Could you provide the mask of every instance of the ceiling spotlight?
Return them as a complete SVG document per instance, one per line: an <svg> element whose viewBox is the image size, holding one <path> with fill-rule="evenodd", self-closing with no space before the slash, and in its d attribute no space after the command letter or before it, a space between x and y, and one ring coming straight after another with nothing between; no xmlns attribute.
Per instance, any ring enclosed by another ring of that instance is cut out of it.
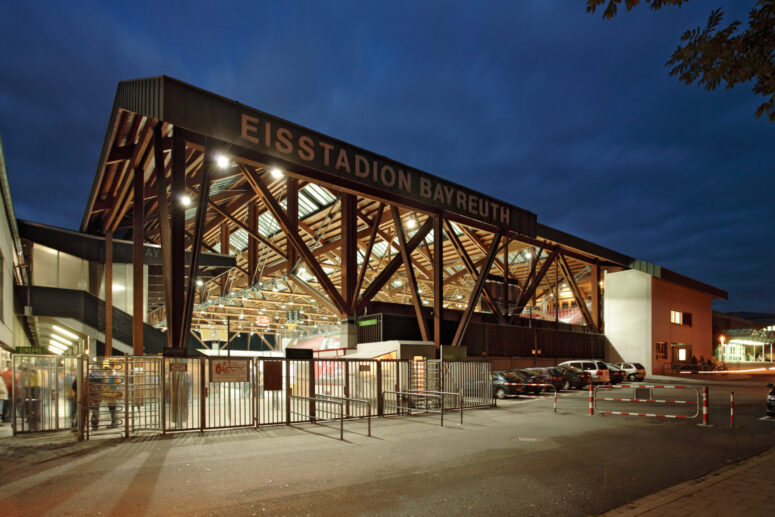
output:
<svg viewBox="0 0 775 517"><path fill-rule="evenodd" d="M230 165L230 161L226 156L222 155L218 155L216 158L216 165L221 169L225 169Z"/></svg>
<svg viewBox="0 0 775 517"><path fill-rule="evenodd" d="M464 297L460 294L459 293L456 297L456 299L461 299Z"/></svg>
<svg viewBox="0 0 775 517"><path fill-rule="evenodd" d="M278 292L279 290L278 286L275 284L273 284L272 291L274 292Z"/></svg>
<svg viewBox="0 0 775 517"><path fill-rule="evenodd" d="M408 220L406 225L408 229L413 229L417 227L418 223L417 218L413 215L411 215Z"/></svg>
<svg viewBox="0 0 775 517"><path fill-rule="evenodd" d="M196 285L199 287L203 286L204 284L203 280L199 279L196 280Z"/></svg>
<svg viewBox="0 0 775 517"><path fill-rule="evenodd" d="M181 204L186 207L191 205L192 200L191 199L188 195L182 195L180 199Z"/></svg>
<svg viewBox="0 0 775 517"><path fill-rule="evenodd" d="M241 312L239 316L240 321L245 319L245 317L244 313Z"/></svg>
<svg viewBox="0 0 775 517"><path fill-rule="evenodd" d="M284 174L283 173L279 168L272 168L270 171L271 176L276 179L282 178Z"/></svg>

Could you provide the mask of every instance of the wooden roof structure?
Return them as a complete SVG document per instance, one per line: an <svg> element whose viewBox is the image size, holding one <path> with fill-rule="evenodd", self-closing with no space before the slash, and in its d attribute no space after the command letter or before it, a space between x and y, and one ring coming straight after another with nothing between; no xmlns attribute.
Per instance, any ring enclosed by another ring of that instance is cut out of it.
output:
<svg viewBox="0 0 775 517"><path fill-rule="evenodd" d="M191 331L198 338L211 331L314 333L365 311L373 300L413 305L423 337L434 341L443 308L461 312L458 343L474 310L492 312L500 324L514 323L525 307L561 299L571 300L590 329L601 332L600 298L602 269L652 266L538 223L533 213L165 76L120 82L81 229L86 232L162 246L163 264L149 266L148 297L151 323L169 329L169 347L181 346ZM199 265L201 251L235 256L236 265L215 275L205 275ZM701 284L717 297L727 293ZM433 317L435 331L426 324Z"/></svg>

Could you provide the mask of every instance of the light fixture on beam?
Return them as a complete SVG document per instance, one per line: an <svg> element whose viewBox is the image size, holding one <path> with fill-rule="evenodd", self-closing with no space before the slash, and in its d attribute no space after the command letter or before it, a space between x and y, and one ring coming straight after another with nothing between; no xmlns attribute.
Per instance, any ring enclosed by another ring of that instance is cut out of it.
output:
<svg viewBox="0 0 775 517"><path fill-rule="evenodd" d="M74 333L67 330L57 325L52 325L52 328L62 334L73 339L79 339L79 336Z"/></svg>
<svg viewBox="0 0 775 517"><path fill-rule="evenodd" d="M270 173L273 178L278 179L283 177L284 175L282 170L278 168L275 167L270 170Z"/></svg>
<svg viewBox="0 0 775 517"><path fill-rule="evenodd" d="M190 197L190 196L183 194L180 198L180 203L185 207L187 207L191 205L192 201Z"/></svg>
<svg viewBox="0 0 775 517"><path fill-rule="evenodd" d="M229 167L231 163L231 162L228 157L222 154L218 154L216 157L216 165L221 169L225 169Z"/></svg>

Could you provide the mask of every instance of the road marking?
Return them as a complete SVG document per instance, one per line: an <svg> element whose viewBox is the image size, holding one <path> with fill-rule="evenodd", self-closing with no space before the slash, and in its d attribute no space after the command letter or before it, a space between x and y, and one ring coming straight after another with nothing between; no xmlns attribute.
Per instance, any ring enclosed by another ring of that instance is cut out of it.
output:
<svg viewBox="0 0 775 517"><path fill-rule="evenodd" d="M766 421L770 421L775 422L775 417L768 416L764 416L759 419L759 420Z"/></svg>

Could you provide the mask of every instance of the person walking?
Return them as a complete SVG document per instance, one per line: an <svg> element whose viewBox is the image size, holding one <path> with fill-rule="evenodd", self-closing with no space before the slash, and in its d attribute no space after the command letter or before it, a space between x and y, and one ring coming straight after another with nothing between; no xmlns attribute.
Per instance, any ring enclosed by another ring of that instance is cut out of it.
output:
<svg viewBox="0 0 775 517"><path fill-rule="evenodd" d="M4 414L6 409L10 402L8 390L6 385L4 381L0 380L0 414Z"/></svg>
<svg viewBox="0 0 775 517"><path fill-rule="evenodd" d="M21 396L21 392L19 384L19 374L16 375L16 380L17 390L13 391L13 373L11 368L6 367L0 375L9 395L7 401L2 408L1 418L3 422L11 422L13 406L13 401L14 395L16 400L16 407L19 407L19 400Z"/></svg>

